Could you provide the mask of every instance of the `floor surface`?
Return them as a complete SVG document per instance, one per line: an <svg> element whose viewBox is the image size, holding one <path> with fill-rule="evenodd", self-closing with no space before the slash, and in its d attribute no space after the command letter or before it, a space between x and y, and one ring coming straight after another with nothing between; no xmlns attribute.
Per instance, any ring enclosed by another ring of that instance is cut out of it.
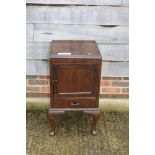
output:
<svg viewBox="0 0 155 155"><path fill-rule="evenodd" d="M37 110L29 110L27 113L27 155L128 155L128 127L129 129L128 122L128 113L108 112L103 112L97 124L97 135L90 135L90 129L92 122L92 117L85 115L81 112L68 112L66 115L57 117L57 132L55 136L49 136L49 124L48 124L46 111Z"/></svg>

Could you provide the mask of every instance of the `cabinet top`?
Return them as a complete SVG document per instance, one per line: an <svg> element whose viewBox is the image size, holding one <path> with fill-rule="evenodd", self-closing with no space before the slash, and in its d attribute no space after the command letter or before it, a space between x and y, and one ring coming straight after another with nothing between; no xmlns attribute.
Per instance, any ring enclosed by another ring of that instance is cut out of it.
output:
<svg viewBox="0 0 155 155"><path fill-rule="evenodd" d="M85 58L102 59L100 52L95 41L91 40L56 40L52 41L52 47L51 54L50 58Z"/></svg>

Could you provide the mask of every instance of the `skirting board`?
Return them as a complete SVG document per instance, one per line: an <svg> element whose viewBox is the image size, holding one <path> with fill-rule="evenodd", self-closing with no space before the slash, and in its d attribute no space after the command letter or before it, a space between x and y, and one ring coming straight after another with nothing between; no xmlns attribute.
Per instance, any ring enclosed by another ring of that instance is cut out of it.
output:
<svg viewBox="0 0 155 155"><path fill-rule="evenodd" d="M117 112L128 112L129 110L129 99L112 99L100 98L99 101L99 106L101 110L101 111L110 112L114 111ZM26 98L26 109L29 110L38 110L36 109L43 110L48 109L50 101L50 99L48 98L36 98L28 97L30 98Z"/></svg>

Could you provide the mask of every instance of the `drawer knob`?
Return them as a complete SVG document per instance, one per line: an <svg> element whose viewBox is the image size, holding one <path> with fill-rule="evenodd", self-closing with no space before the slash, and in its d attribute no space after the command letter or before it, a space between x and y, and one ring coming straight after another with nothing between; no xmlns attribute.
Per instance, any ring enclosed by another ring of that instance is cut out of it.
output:
<svg viewBox="0 0 155 155"><path fill-rule="evenodd" d="M79 106L81 104L78 102L73 102L72 101L71 106Z"/></svg>

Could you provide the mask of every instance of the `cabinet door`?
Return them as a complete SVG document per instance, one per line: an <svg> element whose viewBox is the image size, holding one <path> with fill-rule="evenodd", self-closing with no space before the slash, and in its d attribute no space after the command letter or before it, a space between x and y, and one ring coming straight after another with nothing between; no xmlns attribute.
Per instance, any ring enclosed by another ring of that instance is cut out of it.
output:
<svg viewBox="0 0 155 155"><path fill-rule="evenodd" d="M79 64L81 63L75 64L72 63L68 64L63 64L59 63L61 64L53 64L54 75L53 76L54 92L54 96L56 97L60 97L79 96L95 96L98 90L99 85L97 64Z"/></svg>

